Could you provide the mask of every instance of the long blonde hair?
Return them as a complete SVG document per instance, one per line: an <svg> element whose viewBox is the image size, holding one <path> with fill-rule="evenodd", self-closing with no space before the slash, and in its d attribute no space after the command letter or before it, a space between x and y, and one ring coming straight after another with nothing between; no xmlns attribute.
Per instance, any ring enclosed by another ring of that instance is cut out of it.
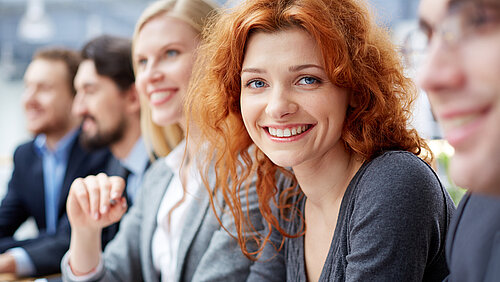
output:
<svg viewBox="0 0 500 282"><path fill-rule="evenodd" d="M132 42L132 52L133 54L139 33L146 23L157 16L166 15L179 19L188 24L200 34L206 20L218 5L208 0L161 0L152 3L144 10L136 24ZM143 137L152 158L154 156L161 157L168 155L172 150L184 137L184 132L178 124L163 126L155 124L152 119L151 109L148 102L143 95L140 95L141 107L141 128ZM137 67L134 60L134 70L137 76Z"/></svg>

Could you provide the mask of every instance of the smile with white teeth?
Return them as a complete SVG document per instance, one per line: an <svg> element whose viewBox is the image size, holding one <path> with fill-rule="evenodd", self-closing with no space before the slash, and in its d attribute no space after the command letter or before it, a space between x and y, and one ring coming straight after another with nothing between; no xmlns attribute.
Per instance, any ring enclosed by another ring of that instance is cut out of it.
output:
<svg viewBox="0 0 500 282"><path fill-rule="evenodd" d="M451 118L446 119L442 120L442 126L444 130L458 128L468 124L476 120L481 115L478 113L473 113L475 114L471 114L463 116Z"/></svg>
<svg viewBox="0 0 500 282"><path fill-rule="evenodd" d="M276 128L269 127L267 128L270 135L274 137L290 137L298 135L304 132L310 128L310 125L301 125L303 126L298 126L284 129Z"/></svg>
<svg viewBox="0 0 500 282"><path fill-rule="evenodd" d="M156 92L152 94L151 93L150 100L152 103L160 101L164 99L170 95L171 95L171 92Z"/></svg>

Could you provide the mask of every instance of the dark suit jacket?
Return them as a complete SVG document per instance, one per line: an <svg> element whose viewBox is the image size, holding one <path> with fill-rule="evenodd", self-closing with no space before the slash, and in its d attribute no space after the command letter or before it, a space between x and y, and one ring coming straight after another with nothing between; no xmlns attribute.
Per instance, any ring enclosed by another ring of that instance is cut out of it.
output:
<svg viewBox="0 0 500 282"><path fill-rule="evenodd" d="M446 281L468 281L472 282L479 281L500 281L500 197L489 197L472 194L467 194L461 201L455 214L450 224L446 245L446 255L450 272Z"/></svg>
<svg viewBox="0 0 500 282"><path fill-rule="evenodd" d="M71 150L58 204L58 225L56 234L50 235L46 233L46 227L44 185L42 163L42 158L36 153L33 140L18 147L14 154L14 167L11 179L8 185L8 191L0 206L0 253L14 247L23 247L30 257L36 269L36 275L43 275L60 272L60 260L69 247L70 229L66 214L66 201L71 184L75 178L103 172L112 156L108 149L96 151L91 153L82 148L76 137ZM22 223L30 217L34 218L39 231L39 236L33 239L17 241L12 238L14 233Z"/></svg>

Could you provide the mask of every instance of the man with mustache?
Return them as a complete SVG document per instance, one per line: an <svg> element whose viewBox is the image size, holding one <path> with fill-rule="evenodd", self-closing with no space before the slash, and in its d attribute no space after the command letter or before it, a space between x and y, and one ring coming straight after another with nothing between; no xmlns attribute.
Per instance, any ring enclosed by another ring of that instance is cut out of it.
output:
<svg viewBox="0 0 500 282"><path fill-rule="evenodd" d="M148 155L143 141L141 137L140 120L140 106L139 97L134 84L135 79L132 66L131 51L131 41L124 38L106 35L102 35L88 42L81 51L82 59L75 78L74 83L77 93L73 106L73 112L82 119L82 134L79 138L86 147L93 149L109 147L115 158L119 160L120 165L108 169L108 174L123 176L127 183L126 191L129 204L133 203L134 197L141 184L142 177L149 163Z"/></svg>

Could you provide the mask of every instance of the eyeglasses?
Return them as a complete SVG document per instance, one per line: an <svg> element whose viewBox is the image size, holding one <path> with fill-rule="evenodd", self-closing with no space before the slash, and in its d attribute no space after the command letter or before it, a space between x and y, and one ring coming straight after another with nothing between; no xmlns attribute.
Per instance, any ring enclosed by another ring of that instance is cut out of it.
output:
<svg viewBox="0 0 500 282"><path fill-rule="evenodd" d="M459 1L451 2L448 13L444 18L439 25L433 27L423 22L420 24L420 28L409 33L403 43L403 53L407 67L417 67L424 60L428 50L431 46L439 41L448 48L455 49L465 44L470 40L474 38L480 38L489 34L500 31L500 1L470 1Z"/></svg>

